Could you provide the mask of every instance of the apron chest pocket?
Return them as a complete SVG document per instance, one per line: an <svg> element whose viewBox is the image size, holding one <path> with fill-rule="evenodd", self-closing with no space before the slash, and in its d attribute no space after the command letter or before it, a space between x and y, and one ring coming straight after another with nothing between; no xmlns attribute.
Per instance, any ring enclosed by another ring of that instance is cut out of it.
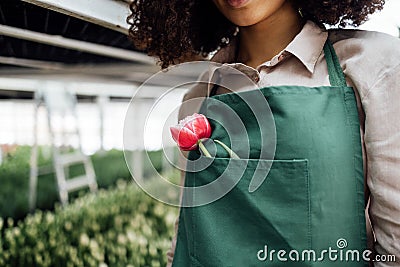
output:
<svg viewBox="0 0 400 267"><path fill-rule="evenodd" d="M191 174L186 177L187 186L198 186L210 183L223 174L235 181L238 181L231 191L216 201L206 205L192 208L192 230L193 238L190 246L192 251L191 256L194 265L215 266L250 266L265 265L267 260L273 262L273 266L290 266L290 262L279 262L275 256L265 258L256 256L258 252L267 246L269 252L283 250L287 251L296 250L300 252L311 248L310 194L309 189L308 159L286 160L247 160L237 159L215 158L212 164L202 171ZM255 172L259 175L264 172L265 177L261 185L255 192L249 192L249 185ZM305 262L301 263L297 262L295 266L309 266ZM193 199L205 197L194 193ZM233 253L239 249L240 253ZM209 194L216 193L210 190ZM222 263L219 259L224 259Z"/></svg>

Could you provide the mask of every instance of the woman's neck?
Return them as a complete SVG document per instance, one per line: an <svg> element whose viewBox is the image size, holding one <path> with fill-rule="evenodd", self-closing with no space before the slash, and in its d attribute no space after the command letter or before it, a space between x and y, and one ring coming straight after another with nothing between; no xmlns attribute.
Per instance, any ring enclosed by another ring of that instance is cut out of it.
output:
<svg viewBox="0 0 400 267"><path fill-rule="evenodd" d="M255 68L264 62L270 60L287 46L301 30L304 24L304 22L299 13L288 2L275 12L275 13L259 23L253 25L240 28L239 39L239 46L237 60Z"/></svg>

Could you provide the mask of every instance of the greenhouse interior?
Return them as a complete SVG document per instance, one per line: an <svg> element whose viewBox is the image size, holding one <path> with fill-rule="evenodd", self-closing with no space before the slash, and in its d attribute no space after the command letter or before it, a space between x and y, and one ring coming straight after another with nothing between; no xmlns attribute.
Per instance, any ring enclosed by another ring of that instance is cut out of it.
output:
<svg viewBox="0 0 400 267"><path fill-rule="evenodd" d="M127 18L130 12L128 0L0 0L0 246L0 266L166 266L166 255L175 232L174 225L180 209L167 203L179 203L179 190L166 189L159 179L180 184L179 151L169 136L165 138L166 121L176 121L180 102L187 88L175 86L197 81L199 69L186 69L165 75L156 60L134 46L128 36ZM399 16L400 6L396 0L390 0L384 9L363 25L362 29L383 31L399 37ZM157 200L149 191L164 193L162 201Z"/></svg>

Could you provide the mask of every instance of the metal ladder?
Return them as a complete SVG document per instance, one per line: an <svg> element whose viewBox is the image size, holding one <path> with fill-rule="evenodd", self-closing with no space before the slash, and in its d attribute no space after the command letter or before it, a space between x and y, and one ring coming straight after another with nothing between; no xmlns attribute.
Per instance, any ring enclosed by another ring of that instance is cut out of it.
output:
<svg viewBox="0 0 400 267"><path fill-rule="evenodd" d="M60 200L63 205L67 205L69 193L78 189L89 187L90 191L94 192L98 189L94 169L90 157L82 153L81 146L81 141L76 112L76 96L69 92L61 83L51 82L42 84L41 89L35 92L35 118L34 141L31 154L30 189L29 202L31 211L34 210L36 203L37 179L39 175L38 161L38 155L37 135L38 111L39 107L44 104L47 111L47 118L51 141L53 165L56 176ZM69 166L82 164L84 168L84 174L76 177L69 177ZM77 141L78 148L71 152L69 144L70 140L75 140L75 146Z"/></svg>

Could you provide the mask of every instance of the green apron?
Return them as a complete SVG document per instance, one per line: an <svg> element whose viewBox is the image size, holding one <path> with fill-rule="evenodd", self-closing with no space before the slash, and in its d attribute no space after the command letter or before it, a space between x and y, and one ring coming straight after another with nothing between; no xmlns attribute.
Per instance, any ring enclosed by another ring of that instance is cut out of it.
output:
<svg viewBox="0 0 400 267"><path fill-rule="evenodd" d="M210 96L214 101L204 101L200 112L209 117L218 116L219 101L229 106L243 121L246 131L241 133L243 142L235 145L234 151L249 145L249 159L229 159L229 155L220 146L216 147L216 156L209 166L198 172L186 172L185 186L194 187L211 183L224 172L236 177L240 166L245 168L231 190L221 198L206 205L195 207L181 207L173 266L213 266L217 267L230 266L368 266L361 256L366 247L366 233L364 209L364 181L359 119L354 91L351 87L347 87L344 75L332 45L328 40L324 48L331 86L312 87L292 86L273 86L254 90ZM260 152L270 147L268 143L260 141L263 134L254 115L241 97L257 96L260 91L268 102L274 118L276 131L276 147L274 160L260 159ZM218 139L229 146L234 145L226 131L227 123L223 118L218 122L211 120L213 130L211 139ZM257 190L249 190L249 186L255 172L266 174L271 164L269 172ZM190 151L188 160L210 161L196 151ZM194 190L183 193L183 200L203 197ZM226 170L229 163L233 166ZM235 140L241 140L236 135Z"/></svg>

